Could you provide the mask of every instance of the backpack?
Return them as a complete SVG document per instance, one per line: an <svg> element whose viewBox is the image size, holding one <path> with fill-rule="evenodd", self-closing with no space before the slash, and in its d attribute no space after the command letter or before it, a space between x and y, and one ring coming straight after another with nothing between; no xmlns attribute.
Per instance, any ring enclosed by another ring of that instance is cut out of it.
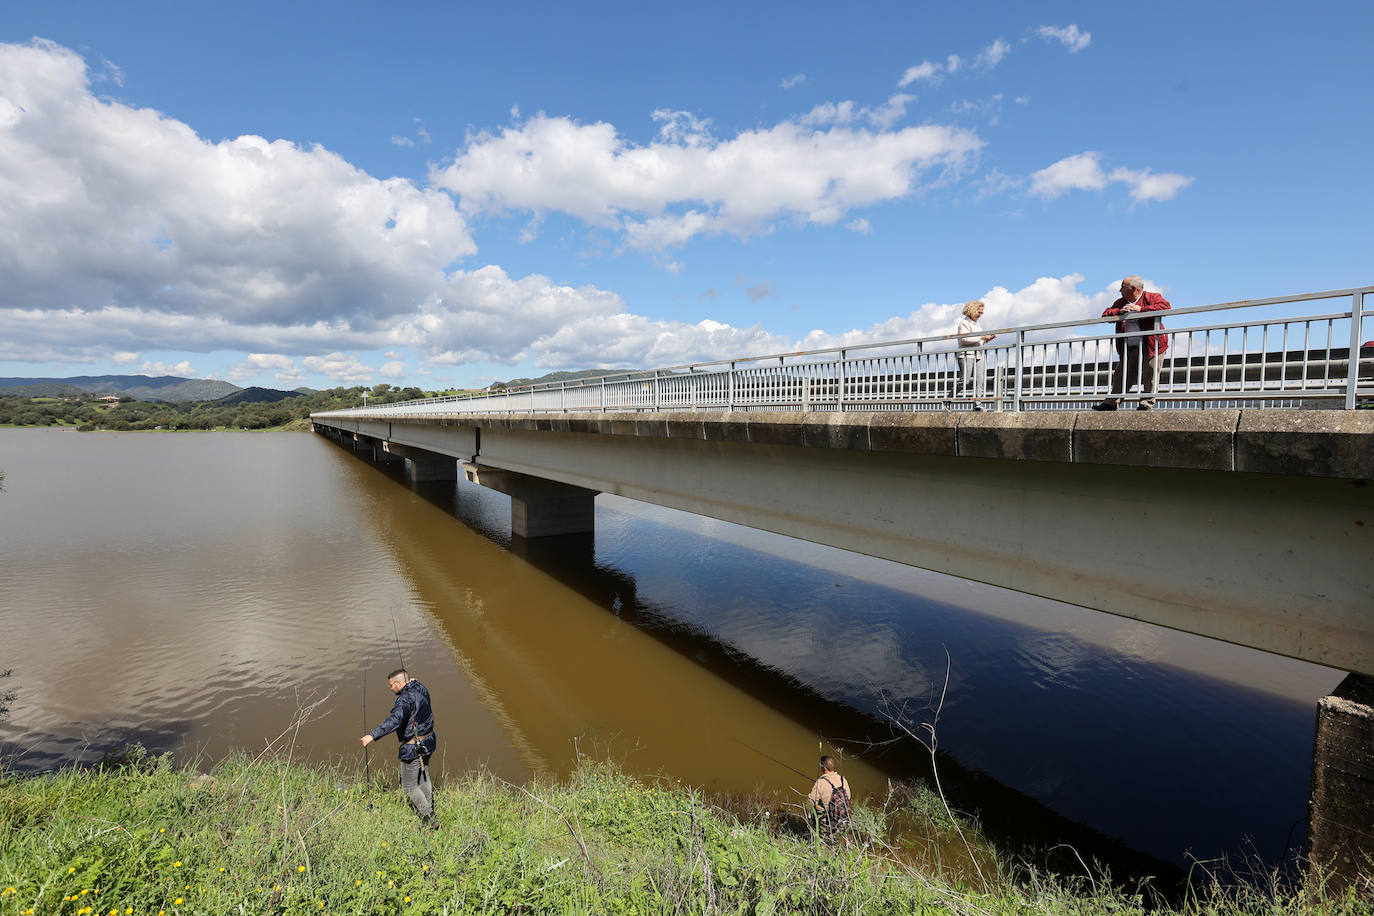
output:
<svg viewBox="0 0 1374 916"><path fill-rule="evenodd" d="M832 794L825 810L825 818L828 829L832 831L848 828L851 813L850 802L845 779L841 775L841 782L837 787L827 779L824 780L832 787Z"/></svg>

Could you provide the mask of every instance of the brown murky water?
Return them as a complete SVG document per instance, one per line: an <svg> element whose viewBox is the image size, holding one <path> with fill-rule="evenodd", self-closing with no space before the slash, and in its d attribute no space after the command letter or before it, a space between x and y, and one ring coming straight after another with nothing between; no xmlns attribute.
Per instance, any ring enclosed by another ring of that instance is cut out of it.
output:
<svg viewBox="0 0 1374 916"><path fill-rule="evenodd" d="M965 808L1026 806L1035 818L1065 817L1168 860L1241 848L1246 835L1276 860L1304 812L1313 704L1339 680L1339 673L616 498L598 497L596 538L510 544L504 497L463 483L413 486L320 438L303 434L126 434L0 429L0 628L0 666L19 695L0 731L0 748L21 770L98 757L131 741L213 760L234 748L259 749L288 725L297 709L323 699L295 742L300 756L362 764L356 738L390 708L383 676L403 658L434 695L440 739L437 769L452 774L481 764L510 780L570 769L579 751L618 757L628 769L728 791L805 789L788 766L810 773L821 735L862 750L861 738L884 740L880 693L926 717L949 668L950 690L939 727L952 781ZM889 776L913 776L919 755L871 751L845 768L859 793L882 791ZM391 760L389 738L372 763Z"/></svg>

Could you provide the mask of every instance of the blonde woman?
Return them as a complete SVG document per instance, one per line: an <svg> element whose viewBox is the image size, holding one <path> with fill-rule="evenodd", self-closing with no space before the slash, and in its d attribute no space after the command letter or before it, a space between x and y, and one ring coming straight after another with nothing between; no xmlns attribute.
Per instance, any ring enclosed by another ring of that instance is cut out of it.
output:
<svg viewBox="0 0 1374 916"><path fill-rule="evenodd" d="M974 300L964 304L960 321L956 332L959 336L956 354L959 370L956 380L954 398L971 397L977 398L982 395L984 386L983 355L980 349L984 344L994 339L996 335L983 333L979 321L985 309L985 302ZM983 406L975 400L972 410L981 411Z"/></svg>

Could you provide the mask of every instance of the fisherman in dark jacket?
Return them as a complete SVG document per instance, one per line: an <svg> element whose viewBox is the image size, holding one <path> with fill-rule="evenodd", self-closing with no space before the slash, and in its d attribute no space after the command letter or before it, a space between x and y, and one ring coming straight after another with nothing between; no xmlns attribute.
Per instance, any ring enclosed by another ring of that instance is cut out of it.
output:
<svg viewBox="0 0 1374 916"><path fill-rule="evenodd" d="M399 669L388 675L388 686L396 696L392 710L384 721L361 739L363 748L389 733L395 732L400 743L399 756L401 763L401 786L424 825L437 830L439 825L433 810L432 789L428 771L428 762L437 745L430 695L426 688L403 669Z"/></svg>

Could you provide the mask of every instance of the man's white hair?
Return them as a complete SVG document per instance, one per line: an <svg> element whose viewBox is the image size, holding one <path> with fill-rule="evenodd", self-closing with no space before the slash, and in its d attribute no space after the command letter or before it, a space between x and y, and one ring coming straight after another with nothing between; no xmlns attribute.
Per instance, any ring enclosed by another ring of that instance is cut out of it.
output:
<svg viewBox="0 0 1374 916"><path fill-rule="evenodd" d="M1135 289L1143 291L1145 287L1144 281L1139 275L1131 275L1123 279L1122 283L1131 285Z"/></svg>

